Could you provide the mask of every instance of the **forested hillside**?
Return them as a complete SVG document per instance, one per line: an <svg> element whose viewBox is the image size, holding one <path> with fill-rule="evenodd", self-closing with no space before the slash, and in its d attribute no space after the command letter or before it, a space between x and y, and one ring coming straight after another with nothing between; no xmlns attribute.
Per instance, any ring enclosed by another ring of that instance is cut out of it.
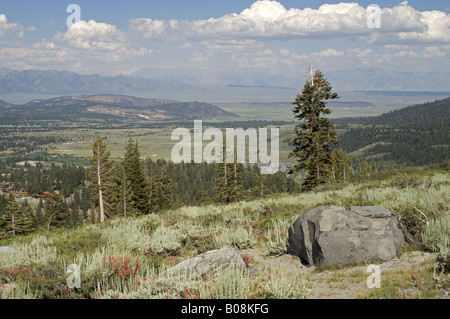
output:
<svg viewBox="0 0 450 319"><path fill-rule="evenodd" d="M375 117L339 119L335 121L341 129L345 129L345 133L341 134L339 138L339 147L348 152L354 162L365 160L376 162L380 168L387 165L400 166L416 166L439 163L449 159L450 135L449 129L450 115L450 98L433 102L411 106L400 110L394 111Z"/></svg>
<svg viewBox="0 0 450 319"><path fill-rule="evenodd" d="M384 125L399 126L416 124L421 123L444 123L450 119L450 97L445 99L435 101L422 104L413 105L402 109L393 111L374 117L361 117L341 119L337 120L337 122L366 124L369 125Z"/></svg>

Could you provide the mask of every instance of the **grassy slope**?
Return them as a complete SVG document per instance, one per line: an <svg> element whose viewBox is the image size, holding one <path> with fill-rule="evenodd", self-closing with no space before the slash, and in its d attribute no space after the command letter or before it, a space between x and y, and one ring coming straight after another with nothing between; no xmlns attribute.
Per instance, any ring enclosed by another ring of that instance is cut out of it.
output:
<svg viewBox="0 0 450 319"><path fill-rule="evenodd" d="M305 297L324 298L343 297L342 292L356 283L363 288L368 275L359 264L351 267L324 269L312 267L302 268L298 259L284 254L287 229L300 214L321 204L352 205L378 205L386 207L397 213L413 227L418 220L417 208L431 219L434 215L449 214L450 176L448 169L436 167L401 171L368 176L355 176L355 180L364 178L364 181L308 193L237 203L226 206L184 207L179 209L137 218L115 219L102 224L89 225L69 230L56 230L0 242L0 246L9 246L19 251L13 255L5 254L0 260L0 283L8 287L1 297L32 298L187 298L193 297L208 298L247 298L301 298ZM262 263L267 269L254 278L238 273L219 274L215 282L209 280L196 282L175 280L164 275L164 270L185 259L206 251L219 248L225 246L234 246L256 259L252 263ZM433 279L432 263L420 262L408 266L395 267L390 271L383 271L382 290L354 291L345 298L372 297L414 297L437 298L441 296L438 283L446 282L448 292L448 275L439 276L439 282ZM67 274L65 270L69 264L78 264L81 269L81 288L76 291L65 288ZM231 288L233 284L243 288L237 292ZM431 185L423 189L416 187L423 183ZM412 273L421 280L411 280ZM422 249L417 244L412 250ZM282 268L287 262L292 267Z"/></svg>

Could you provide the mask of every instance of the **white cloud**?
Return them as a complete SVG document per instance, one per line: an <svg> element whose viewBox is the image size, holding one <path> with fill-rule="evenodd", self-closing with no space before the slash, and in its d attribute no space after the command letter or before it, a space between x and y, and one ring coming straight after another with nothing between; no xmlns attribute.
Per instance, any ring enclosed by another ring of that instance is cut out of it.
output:
<svg viewBox="0 0 450 319"><path fill-rule="evenodd" d="M188 42L186 42L182 45L178 47L181 49L187 49L192 47L193 46L192 43Z"/></svg>
<svg viewBox="0 0 450 319"><path fill-rule="evenodd" d="M10 38L15 37L22 38L24 34L25 31L35 31L37 30L34 26L28 27L22 26L21 24L17 23L12 23L8 22L8 20L5 14L0 14L0 41L8 40Z"/></svg>
<svg viewBox="0 0 450 319"><path fill-rule="evenodd" d="M292 72L297 72L296 66L304 64L308 62L313 55L299 54L288 49L283 48L275 51L269 49L261 50L257 50L249 52L238 52L231 54L231 60L235 68L240 69L269 70L275 73Z"/></svg>
<svg viewBox="0 0 450 319"><path fill-rule="evenodd" d="M302 54L292 50L284 48L277 50L264 50L252 52L240 53L231 54L231 60L236 71L253 69L255 71L262 70L276 74L284 74L293 77L300 77L304 72L303 68L310 64L314 65L317 68L325 70L334 70L381 66L386 64L390 60L386 59L392 55L385 56L370 49L350 48L343 50L339 50L331 48L306 54Z"/></svg>
<svg viewBox="0 0 450 319"><path fill-rule="evenodd" d="M38 49L47 50L59 49L57 45L53 42L49 41L44 38L44 39L41 40L41 42L37 42L31 45L33 46L31 46L33 49L40 50Z"/></svg>
<svg viewBox="0 0 450 319"><path fill-rule="evenodd" d="M116 62L139 57L151 56L155 50L141 47L137 48L133 48L128 38L124 32L113 25L92 20L87 22L82 20L74 24L64 33L58 31L53 40L62 44L66 43L71 50L72 55L76 58L80 54L87 58L95 59L107 62Z"/></svg>
<svg viewBox="0 0 450 319"><path fill-rule="evenodd" d="M444 12L438 11L427 11L422 13L421 21L426 27L423 32L403 32L399 34L399 39L408 42L408 41L421 42L450 42L450 15Z"/></svg>
<svg viewBox="0 0 450 319"><path fill-rule="evenodd" d="M55 41L66 42L73 48L89 50L92 49L97 49L109 51L117 50L122 47L125 41L124 33L115 26L110 24L102 23L92 20L88 21L80 21L72 25L65 33L59 32L55 35Z"/></svg>
<svg viewBox="0 0 450 319"><path fill-rule="evenodd" d="M344 54L344 52L342 51L338 51L334 49L328 49L320 52L317 54L321 57L330 57L343 56Z"/></svg>
<svg viewBox="0 0 450 319"><path fill-rule="evenodd" d="M394 50L409 49L409 46L407 45L391 44L389 44L384 46L387 49Z"/></svg>
<svg viewBox="0 0 450 319"><path fill-rule="evenodd" d="M181 25L186 23L173 20L154 20L150 18L139 18L130 20L129 30L131 30L137 37L147 39L166 39L173 38L177 36L176 30L182 30ZM179 39L183 39L182 37Z"/></svg>
<svg viewBox="0 0 450 319"><path fill-rule="evenodd" d="M229 39L225 40L221 39L214 39L210 40L200 41L200 42L205 48L205 50L216 53L234 53L242 51L249 51L262 49L263 45L261 42L250 39Z"/></svg>
<svg viewBox="0 0 450 319"><path fill-rule="evenodd" d="M139 58L145 58L153 55L153 51L145 48L135 48L119 47L115 50L93 49L75 48L57 44L57 43L43 39L42 41L34 43L28 46L16 47L4 47L0 48L0 60L3 64L20 69L42 68L61 69L70 69L76 71L83 67L90 73L98 66L108 64L114 64L120 62L125 62L130 63L137 62ZM99 68L96 72L100 72Z"/></svg>
<svg viewBox="0 0 450 319"><path fill-rule="evenodd" d="M309 38L325 38L348 37L360 41L375 43L395 43L399 40L412 42L416 41L443 42L449 41L450 17L445 12L435 11L419 12L405 2L392 8L381 8L381 29L372 29L367 26L367 21L371 13L367 9L356 3L325 4L316 9L307 8L303 9L287 9L277 1L264 0L253 3L250 8L243 10L240 14L234 13L217 18L191 21L165 20L158 20L143 18L130 20L129 31L149 40L180 41L193 40L244 38L257 39L261 40L274 38L278 39Z"/></svg>
<svg viewBox="0 0 450 319"><path fill-rule="evenodd" d="M289 50L282 48L284 49L280 49L279 51L280 55L284 57L288 57L291 53Z"/></svg>
<svg viewBox="0 0 450 319"><path fill-rule="evenodd" d="M48 64L63 64L71 61L71 50L66 48L56 46L54 43L44 40L29 47L17 47L19 48L6 47L0 48L0 61L11 66L18 63L20 60L20 64L26 66L25 68L30 68L33 66Z"/></svg>
<svg viewBox="0 0 450 319"><path fill-rule="evenodd" d="M209 52L195 51L190 59L191 62L194 62L203 63L211 59L213 53Z"/></svg>
<svg viewBox="0 0 450 319"><path fill-rule="evenodd" d="M442 52L440 47L436 46L430 46L428 47L427 47L421 51L403 50L396 53L395 56L398 57L402 58L407 57L423 59L440 58L444 58L448 55L444 52Z"/></svg>

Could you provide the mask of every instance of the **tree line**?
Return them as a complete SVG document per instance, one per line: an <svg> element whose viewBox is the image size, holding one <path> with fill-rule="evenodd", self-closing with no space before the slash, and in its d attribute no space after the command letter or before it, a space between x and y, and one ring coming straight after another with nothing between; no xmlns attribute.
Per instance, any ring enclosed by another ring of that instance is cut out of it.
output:
<svg viewBox="0 0 450 319"><path fill-rule="evenodd" d="M262 175L257 164L249 165L235 162L231 163L175 163L161 159L155 160L141 158L138 142L130 138L125 148L125 153L120 163L115 163L110 158L110 151L100 135L94 142L89 175L92 192L91 197L100 222L115 216L139 216L186 205L199 205L215 203L228 204L234 202L268 196L270 194L294 192L300 190L293 177L281 172L269 177Z"/></svg>

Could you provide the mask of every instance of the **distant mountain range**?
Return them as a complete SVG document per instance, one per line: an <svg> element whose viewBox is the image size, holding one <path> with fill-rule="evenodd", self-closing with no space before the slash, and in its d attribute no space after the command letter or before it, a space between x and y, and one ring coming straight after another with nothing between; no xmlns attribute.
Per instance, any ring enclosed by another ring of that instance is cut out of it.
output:
<svg viewBox="0 0 450 319"><path fill-rule="evenodd" d="M237 118L238 116L232 113L226 111L212 104L201 102L182 102L170 100L140 98L131 96L103 94L100 95L63 96L46 100L34 100L22 105L15 105L0 101L0 113L2 121L42 120L87 121L118 121L122 122L126 121L147 120L193 120L198 119L209 120L214 119Z"/></svg>
<svg viewBox="0 0 450 319"><path fill-rule="evenodd" d="M66 94L134 94L144 92L150 94L157 92L164 93L170 91L194 89L193 86L181 83L173 83L148 79L139 79L121 75L110 77L101 76L96 74L90 75L83 75L68 71L42 70L30 70L20 71L3 68L0 68L0 94L11 93L26 93L49 94L61 95Z"/></svg>
<svg viewBox="0 0 450 319"><path fill-rule="evenodd" d="M251 91L253 96L261 93L261 89L266 89L269 96L273 96L273 90L291 90L296 91L302 87L306 78L302 78L302 74L292 76L280 74L271 74L260 71L253 73L246 73L241 75L223 71L205 70L189 70L153 68L143 68L128 75L102 76L97 74L87 75L78 74L70 71L40 70L28 70L22 71L0 68L0 94L23 93L49 94L56 95L89 94L116 94L163 97L178 96L196 96L227 95ZM322 71L336 91L438 91L449 92L450 72L402 72L373 68L354 69L331 71Z"/></svg>

